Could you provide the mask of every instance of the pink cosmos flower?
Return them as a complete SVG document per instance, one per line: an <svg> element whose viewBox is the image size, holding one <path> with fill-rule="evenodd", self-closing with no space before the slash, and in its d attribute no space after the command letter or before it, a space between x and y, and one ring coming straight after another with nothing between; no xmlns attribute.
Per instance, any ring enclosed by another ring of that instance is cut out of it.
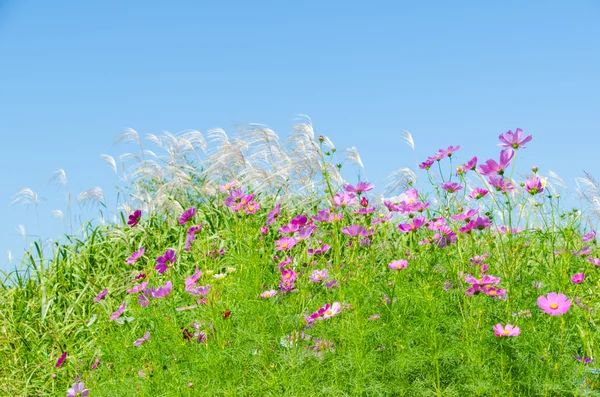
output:
<svg viewBox="0 0 600 397"><path fill-rule="evenodd" d="M179 224L182 225L186 224L187 223L189 219L193 218L196 213L196 208L192 208L194 207L190 208L189 208L183 212L179 219Z"/></svg>
<svg viewBox="0 0 600 397"><path fill-rule="evenodd" d="M319 283L323 281L327 281L327 280L329 276L327 268L322 270L314 270L311 274L309 278L310 280L311 281L315 283Z"/></svg>
<svg viewBox="0 0 600 397"><path fill-rule="evenodd" d="M187 292L193 296L206 296L210 292L211 286L212 285L208 284L204 286L203 286L192 287L186 288L186 293Z"/></svg>
<svg viewBox="0 0 600 397"><path fill-rule="evenodd" d="M228 207L238 207L240 204L244 195L244 190L242 189L235 189L230 191L229 190L229 195L225 200L225 205ZM237 212L237 210L233 209Z"/></svg>
<svg viewBox="0 0 600 397"><path fill-rule="evenodd" d="M164 298L168 296L171 293L172 289L172 283L171 281L167 281L164 285L157 288L150 288L148 291L150 296L155 299L160 298Z"/></svg>
<svg viewBox="0 0 600 397"><path fill-rule="evenodd" d="M297 242L296 239L287 237L283 237L275 241L276 246L275 250L280 251L287 250L291 250Z"/></svg>
<svg viewBox="0 0 600 397"><path fill-rule="evenodd" d="M77 382L72 384L72 387L67 390L67 397L87 397L89 394L89 389L85 389L85 386L83 382L77 383Z"/></svg>
<svg viewBox="0 0 600 397"><path fill-rule="evenodd" d="M145 252L145 248L141 247L138 251L133 252L130 257L126 260L126 263L131 265L137 262L137 260L141 258L144 254Z"/></svg>
<svg viewBox="0 0 600 397"><path fill-rule="evenodd" d="M402 224L398 225L398 229L402 232L404 233L413 232L417 230L422 227L425 223L427 218L423 217L416 217L412 219L412 224L408 223L406 224Z"/></svg>
<svg viewBox="0 0 600 397"><path fill-rule="evenodd" d="M356 196L352 193L345 192L343 193L336 193L334 197L334 204L336 208L350 206L356 203Z"/></svg>
<svg viewBox="0 0 600 397"><path fill-rule="evenodd" d="M146 281L126 291L128 294L137 293L141 292L142 291L147 287L148 283L148 281Z"/></svg>
<svg viewBox="0 0 600 397"><path fill-rule="evenodd" d="M155 268L160 274L164 274L164 272L168 269L169 265L174 264L177 258L174 250L172 249L168 249L164 254L163 256L159 256L156 260L157 266L156 264Z"/></svg>
<svg viewBox="0 0 600 397"><path fill-rule="evenodd" d="M531 195L535 195L544 191L544 185L540 179L538 176L526 180L525 190L526 189Z"/></svg>
<svg viewBox="0 0 600 397"><path fill-rule="evenodd" d="M123 302L119 307L110 317L110 321L113 321L117 319L124 313L126 306L126 302Z"/></svg>
<svg viewBox="0 0 600 397"><path fill-rule="evenodd" d="M489 275L485 275L480 279L478 279L469 274L465 275L465 282L471 284L471 287L465 291L467 295L473 295L492 285L496 285L502 280L498 277L496 277Z"/></svg>
<svg viewBox="0 0 600 397"><path fill-rule="evenodd" d="M485 218L477 217L478 218L470 222L474 223L473 224L473 229L479 230L483 230L492 226L492 224L489 218Z"/></svg>
<svg viewBox="0 0 600 397"><path fill-rule="evenodd" d="M461 175L465 175L468 171L472 171L476 169L478 158L476 157L472 157L467 163L457 167L457 171L456 174L457 176Z"/></svg>
<svg viewBox="0 0 600 397"><path fill-rule="evenodd" d="M59 368L64 362L67 356L67 351L63 352L57 361L55 365L55 368Z"/></svg>
<svg viewBox="0 0 600 397"><path fill-rule="evenodd" d="M399 270L403 269L407 267L408 263L406 260L395 260L388 264L388 268L395 270Z"/></svg>
<svg viewBox="0 0 600 397"><path fill-rule="evenodd" d="M104 290L97 295L94 299L94 303L98 303L99 302L108 294L108 290L105 288Z"/></svg>
<svg viewBox="0 0 600 397"><path fill-rule="evenodd" d="M220 187L220 191L223 192L227 192L238 185L238 182L234 180L234 181L227 182L225 185L221 186Z"/></svg>
<svg viewBox="0 0 600 397"><path fill-rule="evenodd" d="M374 185L370 183L361 181L355 186L349 184L344 186L344 190L347 192L354 193L360 195L365 192L372 190L374 187Z"/></svg>
<svg viewBox="0 0 600 397"><path fill-rule="evenodd" d="M575 284L579 284L583 282L585 278L585 274L583 273L575 273L571 278L571 282Z"/></svg>
<svg viewBox="0 0 600 397"><path fill-rule="evenodd" d="M473 199L477 199L477 200L482 198L488 194L488 190L482 188L476 187L469 195L469 197Z"/></svg>
<svg viewBox="0 0 600 397"><path fill-rule="evenodd" d="M480 164L479 168L479 172L483 175L488 176L499 175L503 175L505 170L510 164L512 160L515 152L511 149L506 149L501 151L499 163L492 159L487 160L484 164Z"/></svg>
<svg viewBox="0 0 600 397"><path fill-rule="evenodd" d="M276 290L269 290L261 293L260 296L265 299L268 299L276 295L278 291Z"/></svg>
<svg viewBox="0 0 600 397"><path fill-rule="evenodd" d="M462 213L450 216L450 220L455 221L468 221L478 213L479 209L480 208L475 208L477 209L470 209Z"/></svg>
<svg viewBox="0 0 600 397"><path fill-rule="evenodd" d="M582 236L582 241L585 242L590 242L596 239L596 232L593 230Z"/></svg>
<svg viewBox="0 0 600 397"><path fill-rule="evenodd" d="M372 206L368 208L365 207L358 209L354 211L356 214L363 215L367 215L372 213L376 210L376 206Z"/></svg>
<svg viewBox="0 0 600 397"><path fill-rule="evenodd" d="M367 231L364 226L356 225L349 225L351 226L347 226L342 229L342 233L350 237L366 237L369 235Z"/></svg>
<svg viewBox="0 0 600 397"><path fill-rule="evenodd" d="M506 297L506 290L504 289L500 289L490 285L486 285L486 286L481 287L480 291L486 295L497 298L501 299L505 299Z"/></svg>
<svg viewBox="0 0 600 397"><path fill-rule="evenodd" d="M498 145L503 147L516 150L520 148L525 148L525 144L532 140L532 136L531 134L523 138L523 132L521 128L517 128L514 133L510 130L504 134L500 134L499 138L502 143Z"/></svg>
<svg viewBox="0 0 600 397"><path fill-rule="evenodd" d="M194 287L203 274L203 272L196 267L194 272L193 275L185 279L185 287L186 291L189 289Z"/></svg>
<svg viewBox="0 0 600 397"><path fill-rule="evenodd" d="M330 318L340 313L341 311L341 306L340 302L335 302L331 305L327 304L318 310L317 313L319 316L317 319L321 320Z"/></svg>
<svg viewBox="0 0 600 397"><path fill-rule="evenodd" d="M587 246L583 246L581 250L574 250L571 252L573 256L581 256L588 255L592 253L592 251L591 247Z"/></svg>
<svg viewBox="0 0 600 397"><path fill-rule="evenodd" d="M507 180L500 176L494 177L496 176L491 176L489 177L488 178L488 183L498 191L504 193L512 192L516 190L516 188L512 181Z"/></svg>
<svg viewBox="0 0 600 397"><path fill-rule="evenodd" d="M457 241L457 236L455 232L451 230L448 226L444 225L437 230L438 232L433 236L433 240L440 248L444 248L449 245Z"/></svg>
<svg viewBox="0 0 600 397"><path fill-rule="evenodd" d="M392 219L393 215L392 213L387 214L389 215L383 216L382 214L377 218L373 219L371 222L372 225L376 225L380 223L384 223Z"/></svg>
<svg viewBox="0 0 600 397"><path fill-rule="evenodd" d="M297 232L298 232L299 228L298 224L295 224L289 223L285 225L282 227L278 229L279 233L286 234L293 234Z"/></svg>
<svg viewBox="0 0 600 397"><path fill-rule="evenodd" d="M594 258L590 256L588 256L588 261L592 264L600 267L600 259L598 258Z"/></svg>
<svg viewBox="0 0 600 397"><path fill-rule="evenodd" d="M145 342L149 340L150 336L150 331L149 331L145 333L144 336L136 340L133 344L134 346L138 347L141 345Z"/></svg>
<svg viewBox="0 0 600 397"><path fill-rule="evenodd" d="M567 299L567 297L563 294L558 294L555 292L551 292L546 296L540 296L537 301L538 306L547 314L550 314L554 316L563 314L567 313L571 305L572 301Z"/></svg>
<svg viewBox="0 0 600 397"><path fill-rule="evenodd" d="M420 164L419 167L420 169L429 170L434 163L434 161L428 159Z"/></svg>
<svg viewBox="0 0 600 397"><path fill-rule="evenodd" d="M132 227L136 226L139 222L141 218L142 213L141 210L136 210L131 214L129 215L127 224Z"/></svg>
<svg viewBox="0 0 600 397"><path fill-rule="evenodd" d="M261 208L259 203L255 201L250 201L243 207L244 211L248 214L254 214Z"/></svg>
<svg viewBox="0 0 600 397"><path fill-rule="evenodd" d="M443 189L449 193L454 193L464 188L458 184L455 182L447 181L442 184L441 187Z"/></svg>
<svg viewBox="0 0 600 397"><path fill-rule="evenodd" d="M329 280L325 285L326 288L330 289L339 286L339 282L336 280Z"/></svg>
<svg viewBox="0 0 600 397"><path fill-rule="evenodd" d="M91 367L92 370L98 369L97 368L100 362L100 357L97 357Z"/></svg>
<svg viewBox="0 0 600 397"><path fill-rule="evenodd" d="M327 244L323 244L322 246L315 248L317 249L308 248L307 251L309 255L315 255L322 254L328 251L331 247L331 246Z"/></svg>
<svg viewBox="0 0 600 397"><path fill-rule="evenodd" d="M518 336L520 335L520 331L519 327L516 327L508 323L505 327L501 325L503 324L497 323L493 328L494 332L497 337L501 337Z"/></svg>
<svg viewBox="0 0 600 397"><path fill-rule="evenodd" d="M502 234L516 234L521 233L524 229L520 227L518 227L511 229L505 226L498 226L497 229L498 232Z"/></svg>

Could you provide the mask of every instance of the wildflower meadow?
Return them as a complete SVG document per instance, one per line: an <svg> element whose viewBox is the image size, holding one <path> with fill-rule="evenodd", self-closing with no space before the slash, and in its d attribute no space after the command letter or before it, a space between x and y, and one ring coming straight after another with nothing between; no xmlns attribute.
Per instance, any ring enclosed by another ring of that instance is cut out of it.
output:
<svg viewBox="0 0 600 397"><path fill-rule="evenodd" d="M97 206L99 217L81 225L82 234L70 234L48 247L36 240L15 269L4 272L0 286L0 395L5 396L447 396L600 396L598 311L600 254L594 226L584 211L562 208L560 178L527 163L527 151L535 149L536 138L520 129L499 134L497 156L488 160L461 151L460 142L440 142L416 170L400 167L381 188L360 177L362 164L357 149L337 150L329 138L316 134L309 119L297 123L284 141L267 127L254 125L229 137L223 130L147 136L144 141L135 130L126 130L117 141L137 149L118 158L102 155L122 180L117 207L109 209L96 189L79 197ZM600 186L589 174L582 185L584 196L594 202ZM405 132L404 141L414 149L413 137ZM16 199L26 200L33 193L23 190Z"/></svg>

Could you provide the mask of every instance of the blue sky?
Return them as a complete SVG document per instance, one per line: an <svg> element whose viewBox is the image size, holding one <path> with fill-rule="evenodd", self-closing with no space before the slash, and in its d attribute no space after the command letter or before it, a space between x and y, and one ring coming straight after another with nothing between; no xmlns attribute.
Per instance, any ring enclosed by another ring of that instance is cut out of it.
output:
<svg viewBox="0 0 600 397"><path fill-rule="evenodd" d="M338 147L357 146L370 180L378 184L397 167L414 167L441 147L460 144L459 160L478 155L481 160L498 156L497 135L518 126L535 137L518 159L522 172L535 163L544 174L549 169L559 174L574 191L575 178L587 170L600 179L597 163L600 140L600 4L595 1L471 1L389 2L317 1L289 2L239 1L208 2L188 1L0 1L0 132L3 154L0 158L0 268L6 266L6 250L11 249L18 258L25 245L15 229L22 223L28 232L54 238L67 230L49 211L64 208L64 193L48 182L56 168L65 168L73 194L99 185L106 190L108 203L116 199L109 189L116 184L115 176L99 156L102 152L116 156L123 150L112 145L114 137L127 126L144 134L221 127L230 132L240 123L262 123L285 135L297 113L310 115L318 132L329 136ZM10 205L12 195L27 186L46 199L40 205L40 230L33 210ZM400 132L405 128L415 137L416 153L401 142Z"/></svg>

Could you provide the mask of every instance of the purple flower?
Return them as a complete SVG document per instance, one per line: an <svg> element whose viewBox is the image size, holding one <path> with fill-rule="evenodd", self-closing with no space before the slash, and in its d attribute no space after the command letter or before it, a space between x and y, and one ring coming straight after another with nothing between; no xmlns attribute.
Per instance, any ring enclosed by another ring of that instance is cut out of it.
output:
<svg viewBox="0 0 600 397"><path fill-rule="evenodd" d="M225 185L219 187L221 192L226 192L230 190L234 187L238 185L238 182L234 180L234 181L227 182Z"/></svg>
<svg viewBox="0 0 600 397"><path fill-rule="evenodd" d="M124 313L126 306L126 302L123 302L119 307L110 317L110 321L113 321L117 319Z"/></svg>
<svg viewBox="0 0 600 397"><path fill-rule="evenodd" d="M141 214L141 210L136 210L131 214L129 215L127 224L132 227L136 226L139 222L141 218L142 212Z"/></svg>
<svg viewBox="0 0 600 397"><path fill-rule="evenodd" d="M531 134L523 138L523 132L521 128L517 128L514 133L510 130L504 134L500 134L499 138L502 143L498 145L507 148L516 150L520 148L525 148L525 144L532 140L532 136Z"/></svg>
<svg viewBox="0 0 600 397"><path fill-rule="evenodd" d="M501 151L499 163L492 159L487 160L484 164L480 164L479 168L479 172L483 175L489 176L498 175L503 175L505 170L511 162L515 152L511 149L506 149Z"/></svg>
<svg viewBox="0 0 600 397"><path fill-rule="evenodd" d="M323 244L323 245L315 249L309 248L307 250L308 254L311 255L315 255L322 254L328 251L331 247L331 246L327 244Z"/></svg>
<svg viewBox="0 0 600 397"><path fill-rule="evenodd" d="M73 383L71 389L70 387L67 391L67 397L87 397L89 394L89 389L85 389L85 386L83 382L79 382L81 383Z"/></svg>
<svg viewBox="0 0 600 397"><path fill-rule="evenodd" d="M150 331L149 331L145 333L144 336L136 340L133 344L134 346L138 347L145 342L149 340L150 336Z"/></svg>
<svg viewBox="0 0 600 397"><path fill-rule="evenodd" d="M511 191L517 190L516 189L512 181L506 180L502 177L498 176L499 177L490 176L489 178L488 176L488 181L492 187L494 187L496 191L498 191L504 193L513 192Z"/></svg>
<svg viewBox="0 0 600 397"><path fill-rule="evenodd" d="M374 185L370 183L361 181L355 186L349 184L344 186L344 190L347 192L354 193L360 195L365 192L372 190L374 187Z"/></svg>
<svg viewBox="0 0 600 397"><path fill-rule="evenodd" d="M100 357L97 357L91 367L92 370L98 369L97 368L100 362Z"/></svg>
<svg viewBox="0 0 600 397"><path fill-rule="evenodd" d="M339 286L339 282L336 280L329 280L325 285L326 288L330 289Z"/></svg>
<svg viewBox="0 0 600 397"><path fill-rule="evenodd" d="M577 361L582 362L585 364L590 364L594 362L595 361L591 358L584 356L583 357L581 356L575 355L574 357Z"/></svg>
<svg viewBox="0 0 600 397"><path fill-rule="evenodd" d="M423 162L419 165L419 167L420 169L429 170L434 163L434 161L432 160L427 160Z"/></svg>
<svg viewBox="0 0 600 397"><path fill-rule="evenodd" d="M190 208L189 208L183 212L179 219L179 224L182 225L183 225L188 222L188 220L192 218L196 213L196 208L192 208L194 207Z"/></svg>
<svg viewBox="0 0 600 397"><path fill-rule="evenodd" d="M155 268L160 274L164 274L164 273L168 268L169 265L175 263L176 259L176 255L174 250L172 249L168 249L163 256L159 256L156 260L157 264Z"/></svg>
<svg viewBox="0 0 600 397"><path fill-rule="evenodd" d="M148 290L145 290L140 293L138 297L138 304L143 307L145 307L149 305L148 292Z"/></svg>
<svg viewBox="0 0 600 397"><path fill-rule="evenodd" d="M67 351L63 352L57 361L55 365L56 368L59 368L64 362L67 356Z"/></svg>
<svg viewBox="0 0 600 397"><path fill-rule="evenodd" d="M203 274L204 273L197 268L199 267L196 267L194 272L193 275L185 279L185 287L186 291L191 288L194 287Z"/></svg>
<svg viewBox="0 0 600 397"><path fill-rule="evenodd" d="M303 227L298 230L298 234L297 238L299 242L300 241L308 239L317 228L316 226L312 225L308 225Z"/></svg>
<svg viewBox="0 0 600 397"><path fill-rule="evenodd" d="M280 215L281 204L277 203L273 209L273 210L268 213L267 216L267 220L266 225L269 226L275 222L275 221Z"/></svg>
<svg viewBox="0 0 600 397"><path fill-rule="evenodd" d="M141 247L138 251L133 252L129 258L126 261L127 264L133 264L144 255L145 251L145 248Z"/></svg>
<svg viewBox="0 0 600 397"><path fill-rule="evenodd" d="M164 298L168 296L171 293L172 289L172 283L171 281L167 281L164 285L157 288L151 288L149 289L149 293L152 298Z"/></svg>
<svg viewBox="0 0 600 397"><path fill-rule="evenodd" d="M97 303L101 301L108 293L108 291L106 288L101 292L94 298L94 302Z"/></svg>
<svg viewBox="0 0 600 397"><path fill-rule="evenodd" d="M588 256L588 261L592 264L600 267L600 259L598 258L594 258L590 256Z"/></svg>

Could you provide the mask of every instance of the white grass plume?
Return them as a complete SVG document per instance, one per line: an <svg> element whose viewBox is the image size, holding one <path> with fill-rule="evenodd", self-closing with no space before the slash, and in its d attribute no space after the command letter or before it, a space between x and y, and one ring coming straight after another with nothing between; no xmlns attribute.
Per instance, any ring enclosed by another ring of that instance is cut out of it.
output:
<svg viewBox="0 0 600 397"><path fill-rule="evenodd" d="M38 206L40 202L38 195L34 191L29 188L22 189L14 195L11 204L20 204L28 206L31 205Z"/></svg>
<svg viewBox="0 0 600 397"><path fill-rule="evenodd" d="M415 145L414 140L411 133L409 131L403 130L402 133L402 138L407 145L411 147L412 150L415 150Z"/></svg>

